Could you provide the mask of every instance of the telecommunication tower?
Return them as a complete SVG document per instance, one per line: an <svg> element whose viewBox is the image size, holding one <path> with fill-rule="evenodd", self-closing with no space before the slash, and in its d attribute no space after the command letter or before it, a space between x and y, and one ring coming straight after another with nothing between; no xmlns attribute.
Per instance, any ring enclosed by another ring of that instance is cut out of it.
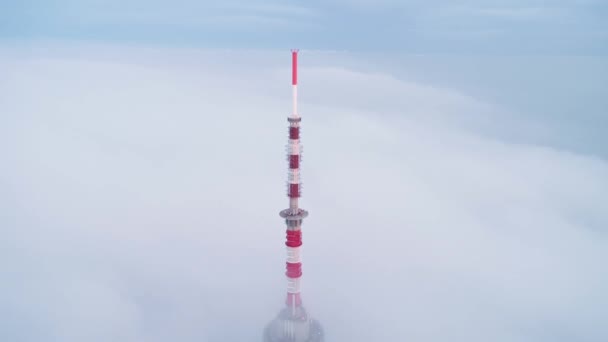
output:
<svg viewBox="0 0 608 342"><path fill-rule="evenodd" d="M285 306L274 320L268 324L264 331L264 342L324 342L324 334L321 325L309 316L302 304L301 291L302 262L301 258L302 232L301 228L303 220L308 216L308 212L299 207L299 199L301 195L300 168L301 159L300 130L301 118L297 109L298 50L292 50L292 87L293 105L292 114L288 117L289 127L289 136L287 148L288 171L287 192L289 200L289 208L282 210L279 215L286 221L286 244L287 257L286 264L287 292Z"/></svg>

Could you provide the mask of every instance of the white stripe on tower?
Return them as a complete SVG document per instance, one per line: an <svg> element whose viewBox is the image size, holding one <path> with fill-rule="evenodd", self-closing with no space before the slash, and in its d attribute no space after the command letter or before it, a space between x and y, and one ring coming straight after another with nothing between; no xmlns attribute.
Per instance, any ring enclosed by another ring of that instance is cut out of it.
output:
<svg viewBox="0 0 608 342"><path fill-rule="evenodd" d="M290 263L301 263L301 252L300 248L286 247L287 253L287 262Z"/></svg>
<svg viewBox="0 0 608 342"><path fill-rule="evenodd" d="M297 110L297 84L293 84L292 86L293 98L293 111L292 115L293 117L297 117L299 116Z"/></svg>

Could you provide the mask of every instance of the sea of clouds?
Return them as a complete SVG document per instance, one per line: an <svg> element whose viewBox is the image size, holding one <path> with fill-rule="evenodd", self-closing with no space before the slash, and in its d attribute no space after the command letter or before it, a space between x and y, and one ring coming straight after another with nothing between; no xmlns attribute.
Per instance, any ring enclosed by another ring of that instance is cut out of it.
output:
<svg viewBox="0 0 608 342"><path fill-rule="evenodd" d="M284 301L284 225L277 213L287 206L285 147L291 96L288 52L173 49L72 44L52 44L4 48L0 64L0 247L0 341L115 341L119 342L194 341L260 341L263 326L277 314ZM368 70L375 62L342 52L301 51L300 94L304 151L302 206L312 213L304 224L303 299L310 313L324 324L328 341L607 341L608 239L608 161L600 155L521 140L511 132L551 128L551 117L532 120L461 89L419 81L379 68ZM553 135L556 142L563 130Z"/></svg>

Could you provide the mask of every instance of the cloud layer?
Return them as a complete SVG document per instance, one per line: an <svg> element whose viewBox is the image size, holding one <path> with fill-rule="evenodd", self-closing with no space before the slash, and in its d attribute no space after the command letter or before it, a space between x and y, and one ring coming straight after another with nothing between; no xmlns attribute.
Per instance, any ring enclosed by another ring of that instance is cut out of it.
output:
<svg viewBox="0 0 608 342"><path fill-rule="evenodd" d="M30 341L222 341L259 340L263 326L280 308L283 298L283 225L277 213L287 205L284 197L286 120L290 98L288 62L283 52L186 51L70 47L53 54L12 51L0 63L9 74L0 85L2 172L1 219L0 270L4 280L0 286L0 339ZM438 341L604 341L608 336L602 324L608 305L608 279L601 263L608 258L607 223L608 164L604 159L497 136L482 119L488 116L511 130L527 123L525 118L504 119L505 110L455 89L378 72L372 73L340 66L326 53L303 52L301 82L304 153L304 206L312 213L304 227L304 299L311 313L324 323L329 341L380 341L413 340Z"/></svg>

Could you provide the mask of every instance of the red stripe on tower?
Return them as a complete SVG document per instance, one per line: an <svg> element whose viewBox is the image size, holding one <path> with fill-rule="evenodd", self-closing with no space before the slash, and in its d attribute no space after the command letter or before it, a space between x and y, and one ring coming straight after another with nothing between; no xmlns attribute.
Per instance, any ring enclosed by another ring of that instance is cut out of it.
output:
<svg viewBox="0 0 608 342"><path fill-rule="evenodd" d="M298 155L289 155L289 168L292 169L299 169L299 164L300 156Z"/></svg>
<svg viewBox="0 0 608 342"><path fill-rule="evenodd" d="M295 140L299 139L299 127L289 127L289 139Z"/></svg>
<svg viewBox="0 0 608 342"><path fill-rule="evenodd" d="M300 191L299 184L289 184L289 194L288 194L290 198L296 198L300 197Z"/></svg>
<svg viewBox="0 0 608 342"><path fill-rule="evenodd" d="M302 273L301 267L302 263L291 263L287 262L286 265L286 273L287 277L292 278L297 278L301 277Z"/></svg>
<svg viewBox="0 0 608 342"><path fill-rule="evenodd" d="M286 241L285 246L296 248L294 247L300 247L302 244L302 235L301 230L287 230L286 233Z"/></svg>

